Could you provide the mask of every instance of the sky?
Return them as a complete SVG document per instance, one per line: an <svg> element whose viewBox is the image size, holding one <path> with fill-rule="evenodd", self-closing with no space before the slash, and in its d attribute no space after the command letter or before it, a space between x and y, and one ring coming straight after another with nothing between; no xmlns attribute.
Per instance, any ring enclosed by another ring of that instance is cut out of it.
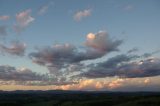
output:
<svg viewBox="0 0 160 106"><path fill-rule="evenodd" d="M52 90L56 89L67 90L77 90L118 91L160 91L160 42L159 43L160 35L160 0L0 0L0 90L5 90L9 91L14 90Z"/></svg>

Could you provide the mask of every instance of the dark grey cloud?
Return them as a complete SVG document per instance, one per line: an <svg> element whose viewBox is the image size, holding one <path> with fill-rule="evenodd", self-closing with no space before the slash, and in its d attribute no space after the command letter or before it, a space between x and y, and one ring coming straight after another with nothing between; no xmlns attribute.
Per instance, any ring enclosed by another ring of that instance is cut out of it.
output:
<svg viewBox="0 0 160 106"><path fill-rule="evenodd" d="M145 58L146 58L158 53L160 53L160 50L155 50L157 51L154 51L150 53L145 53L141 56Z"/></svg>
<svg viewBox="0 0 160 106"><path fill-rule="evenodd" d="M10 46L7 46L3 44L0 44L0 50L1 52L11 54L11 55L22 56L24 55L26 47L26 44L18 41L14 42L12 42Z"/></svg>
<svg viewBox="0 0 160 106"><path fill-rule="evenodd" d="M134 48L130 50L126 53L133 53L138 51L138 48Z"/></svg>
<svg viewBox="0 0 160 106"><path fill-rule="evenodd" d="M48 47L40 48L37 49L37 52L33 52L29 54L29 56L32 60L34 63L47 67L50 72L51 73L55 75L56 77L65 76L65 74L72 70L76 67L76 69L81 70L77 68L77 64L79 64L83 61L95 59L99 58L109 53L114 51L118 51L118 46L123 42L120 40L116 40L110 39L108 34L105 32L101 31L95 34L91 34L91 33L87 35L87 39L85 43L85 47L82 49L78 48L73 45L69 44L56 44L52 46ZM72 69L69 69L70 66L72 66ZM73 69L73 65L75 65L74 67Z"/></svg>
<svg viewBox="0 0 160 106"><path fill-rule="evenodd" d="M150 77L160 75L160 59L155 58L139 60L141 59L140 57L142 56L132 55L119 55L117 56L116 56L107 60L107 61L101 63L97 63L97 64L91 67L90 68L88 71L84 72L77 76L79 76L79 77L96 78L112 77L116 76L124 78L129 78L146 77Z"/></svg>
<svg viewBox="0 0 160 106"><path fill-rule="evenodd" d="M0 36L6 36L7 34L7 29L6 31L7 27L3 25L1 26L0 27Z"/></svg>
<svg viewBox="0 0 160 106"><path fill-rule="evenodd" d="M56 65L58 66L59 65L63 65L65 63L72 63L70 62L75 61L71 58L73 57L75 52L77 52L74 46L69 44L57 44L55 45L51 46L53 47L46 47L39 49L37 49L37 52L30 53L29 56L33 61L34 62L41 65L54 65L52 66Z"/></svg>
<svg viewBox="0 0 160 106"><path fill-rule="evenodd" d="M38 73L33 72L29 69L25 68L21 68L17 69L14 67L7 65L1 65L0 68L0 80L8 81L12 80L17 81L39 81L46 80L45 76L37 74Z"/></svg>
<svg viewBox="0 0 160 106"><path fill-rule="evenodd" d="M36 86L41 86L54 85L59 86L64 85L77 84L79 83L77 82L70 81L66 82L68 81L62 82L58 81L60 82L50 81L42 81L40 82L26 82L25 85ZM19 84L22 84L24 82L19 82Z"/></svg>
<svg viewBox="0 0 160 106"><path fill-rule="evenodd" d="M6 65L0 65L0 84L4 85L8 85L12 84L17 85L15 84L26 85L38 86L51 85L64 85L71 84L75 84L78 82L68 81L67 79L63 78L62 77L58 79L53 76L51 76L48 74L39 74L27 68L16 68L12 66Z"/></svg>

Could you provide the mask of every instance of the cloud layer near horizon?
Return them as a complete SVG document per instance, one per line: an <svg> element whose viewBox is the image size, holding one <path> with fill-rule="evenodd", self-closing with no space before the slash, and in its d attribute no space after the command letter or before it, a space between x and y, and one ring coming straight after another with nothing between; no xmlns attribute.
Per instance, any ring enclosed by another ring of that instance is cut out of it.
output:
<svg viewBox="0 0 160 106"><path fill-rule="evenodd" d="M156 58L151 58L136 60L137 59L141 57L142 56L132 55L126 55L122 54L124 55L118 55L114 57L110 58L106 61L99 63L98 63L91 67L89 67L90 69L86 72L80 74L79 76L83 77L92 78L99 78L112 77L117 76L123 78L133 78L150 77L160 75L160 59Z"/></svg>
<svg viewBox="0 0 160 106"><path fill-rule="evenodd" d="M134 48L130 50L125 54L114 56L110 58L105 61L92 64L92 61L93 60L100 58L106 55L115 51L118 52L119 50L119 46L124 42L121 40L117 40L110 38L107 32L103 31L100 31L96 33L88 33L86 36L86 40L84 43L83 48L78 48L71 44L65 43L67 44L57 44L50 46L41 48L43 47L36 48L36 51L32 52L28 55L32 62L42 66L46 67L49 71L48 75L39 75L35 73L28 69L20 70L10 66L1 66L0 69L1 73L0 79L7 82L6 84L14 80L17 84L32 85L64 85L77 84L82 79L91 79L111 77L130 78L137 78L150 77L160 75L160 69L159 65L160 63L160 59L156 58L150 58L155 53L146 53L142 55L138 55L134 54L139 49ZM21 42L13 42L10 47L1 44L0 47L1 52L7 53L11 55L22 56L25 54L26 45ZM89 65L85 65L85 61L90 60L91 62Z"/></svg>

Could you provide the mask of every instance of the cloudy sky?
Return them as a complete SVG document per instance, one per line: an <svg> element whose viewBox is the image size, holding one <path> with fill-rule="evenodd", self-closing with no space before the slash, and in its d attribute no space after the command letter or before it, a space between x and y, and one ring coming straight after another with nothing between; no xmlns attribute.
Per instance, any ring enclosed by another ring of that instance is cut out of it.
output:
<svg viewBox="0 0 160 106"><path fill-rule="evenodd" d="M0 90L51 90L55 89L70 90L98 90L121 91L160 91L160 41L160 1L158 0L112 0L0 0Z"/></svg>

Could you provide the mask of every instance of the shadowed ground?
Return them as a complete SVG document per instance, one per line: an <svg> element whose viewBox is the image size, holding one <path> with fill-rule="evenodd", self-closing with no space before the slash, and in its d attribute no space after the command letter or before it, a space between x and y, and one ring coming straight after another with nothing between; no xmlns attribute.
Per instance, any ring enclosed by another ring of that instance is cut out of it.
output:
<svg viewBox="0 0 160 106"><path fill-rule="evenodd" d="M160 93L158 92L96 92L76 91L64 91L57 90L53 91L19 91L7 92L1 91L0 94L0 106L160 106Z"/></svg>

